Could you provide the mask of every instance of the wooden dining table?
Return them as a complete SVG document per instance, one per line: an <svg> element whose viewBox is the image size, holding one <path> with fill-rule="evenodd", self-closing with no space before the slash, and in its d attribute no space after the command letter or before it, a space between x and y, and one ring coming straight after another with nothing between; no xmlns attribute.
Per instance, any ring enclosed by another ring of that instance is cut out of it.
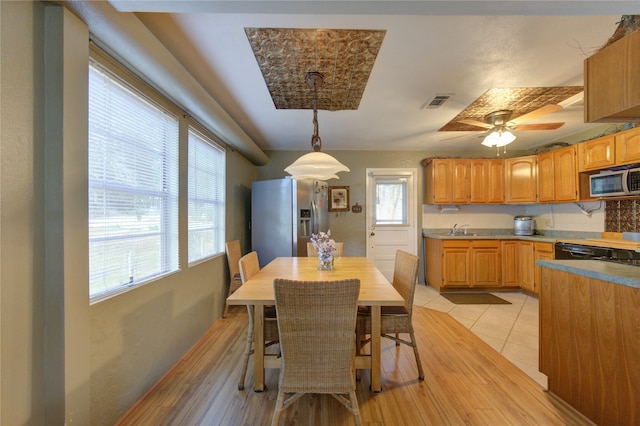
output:
<svg viewBox="0 0 640 426"><path fill-rule="evenodd" d="M229 305L254 305L254 390L260 392L265 390L265 368L280 368L281 359L265 356L264 335L264 306L275 305L273 282L275 278L308 281L329 281L356 278L360 279L361 285L357 305L371 307L371 354L356 354L356 369L371 369L371 391L381 392L381 345L380 320L381 306L404 306L404 300L381 272L365 257L343 257L335 259L333 271L322 271L317 269L317 257L279 257L266 265L226 299Z"/></svg>

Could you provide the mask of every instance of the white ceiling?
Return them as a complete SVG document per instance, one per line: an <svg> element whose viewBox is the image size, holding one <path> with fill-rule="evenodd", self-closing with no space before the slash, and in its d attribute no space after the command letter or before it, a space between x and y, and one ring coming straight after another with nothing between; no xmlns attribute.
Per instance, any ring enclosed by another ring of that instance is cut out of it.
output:
<svg viewBox="0 0 640 426"><path fill-rule="evenodd" d="M487 90L496 87L539 87L583 85L583 60L599 49L614 32L622 14L640 14L640 1L575 1L434 1L424 0L402 1L146 1L110 0L115 8L124 12L141 12L136 15L263 150L308 150L313 129L311 110L276 110L244 31L245 27L365 29L384 29L386 34L358 110L352 111L319 111L318 119L324 150L414 150L418 151L478 149L481 140L476 132L437 132L440 128ZM566 122L559 130L516 131L517 140L509 146L516 150L533 148L594 127L584 123L582 101L531 122ZM439 109L422 109L436 94L453 94L452 99ZM443 141L459 134L468 136Z"/></svg>

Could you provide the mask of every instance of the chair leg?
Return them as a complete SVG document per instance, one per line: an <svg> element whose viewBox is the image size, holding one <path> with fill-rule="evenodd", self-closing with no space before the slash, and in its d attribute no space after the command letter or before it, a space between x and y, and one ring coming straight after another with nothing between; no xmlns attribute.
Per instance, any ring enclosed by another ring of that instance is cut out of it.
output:
<svg viewBox="0 0 640 426"><path fill-rule="evenodd" d="M271 425L273 426L277 426L280 422L281 413L282 413L284 405L285 393L280 390L279 389L277 398L276 405L272 419Z"/></svg>
<svg viewBox="0 0 640 426"><path fill-rule="evenodd" d="M225 304L225 306L222 316L222 318L226 318L227 317L229 305L227 304Z"/></svg>
<svg viewBox="0 0 640 426"><path fill-rule="evenodd" d="M415 338L413 329L412 324L409 324L409 333L416 361L419 374L419 377L418 377L420 381L424 380L424 374L417 346L417 343Z"/></svg>
<svg viewBox="0 0 640 426"><path fill-rule="evenodd" d="M238 385L238 390L244 390L244 384L250 356L252 352L252 347L254 336L254 332L253 321L250 320L248 325L246 345L244 354L243 359L242 369Z"/></svg>
<svg viewBox="0 0 640 426"><path fill-rule="evenodd" d="M400 346L400 342L397 340L395 341L396 347ZM399 339L399 333L395 333L396 340L397 339Z"/></svg>
<svg viewBox="0 0 640 426"><path fill-rule="evenodd" d="M351 391L349 394L350 400L350 407L354 417L355 425L358 426L361 424L360 419L359 407L358 404L355 391Z"/></svg>

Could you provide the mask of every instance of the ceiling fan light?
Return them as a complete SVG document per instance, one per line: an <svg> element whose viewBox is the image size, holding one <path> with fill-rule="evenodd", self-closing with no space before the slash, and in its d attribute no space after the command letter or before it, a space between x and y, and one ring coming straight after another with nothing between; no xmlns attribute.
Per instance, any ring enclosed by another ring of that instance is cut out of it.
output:
<svg viewBox="0 0 640 426"><path fill-rule="evenodd" d="M506 131L502 132L496 145L499 147L504 146L514 141L517 138L509 131Z"/></svg>
<svg viewBox="0 0 640 426"><path fill-rule="evenodd" d="M488 147L492 147L497 145L500 139L500 135L498 131L493 131L485 138L481 144Z"/></svg>

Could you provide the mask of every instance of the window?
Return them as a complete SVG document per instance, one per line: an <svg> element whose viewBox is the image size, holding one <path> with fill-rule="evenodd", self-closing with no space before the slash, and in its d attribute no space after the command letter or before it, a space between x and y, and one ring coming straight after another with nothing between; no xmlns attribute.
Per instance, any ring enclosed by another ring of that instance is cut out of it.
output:
<svg viewBox="0 0 640 426"><path fill-rule="evenodd" d="M408 223L407 200L407 178L398 178L376 177L375 182L376 204L375 225L405 225Z"/></svg>
<svg viewBox="0 0 640 426"><path fill-rule="evenodd" d="M96 62L91 61L89 69L89 246L90 295L93 300L178 270L178 118Z"/></svg>
<svg viewBox="0 0 640 426"><path fill-rule="evenodd" d="M194 129L190 129L188 141L189 158L188 163L188 259L190 263L224 252L224 229L225 218L224 211L225 192L225 153L223 149Z"/></svg>

